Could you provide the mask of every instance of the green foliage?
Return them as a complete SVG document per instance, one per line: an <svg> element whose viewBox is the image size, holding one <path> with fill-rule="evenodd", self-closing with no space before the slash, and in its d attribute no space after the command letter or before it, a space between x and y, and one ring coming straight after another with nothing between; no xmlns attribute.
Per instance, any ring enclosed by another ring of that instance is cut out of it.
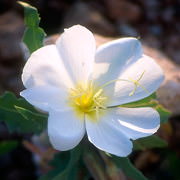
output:
<svg viewBox="0 0 180 180"><path fill-rule="evenodd" d="M170 115L171 115L170 111L169 111L160 104L159 103L156 107L155 105L155 109L159 112L161 120L161 123L166 123L168 120Z"/></svg>
<svg viewBox="0 0 180 180"><path fill-rule="evenodd" d="M156 99L156 94L154 93L149 96L145 98L138 101L133 102L125 104L124 103L121 107L135 108L146 107L151 107L158 111L160 115L161 123L165 123L167 122L170 115L170 112L166 109L160 104L159 103Z"/></svg>
<svg viewBox="0 0 180 180"><path fill-rule="evenodd" d="M156 93L154 93L149 96L145 98L138 101L133 102L121 105L124 107L134 108L137 107L148 107L146 106L152 107L156 105L157 103L155 99L156 99Z"/></svg>
<svg viewBox="0 0 180 180"><path fill-rule="evenodd" d="M36 8L24 2L19 1L18 3L24 7L24 12L25 16L24 19L26 27L26 29L24 33L23 40L24 42L27 46L30 52L31 53L43 46L43 41L46 34L45 33L43 29L39 27L40 18L38 12Z"/></svg>
<svg viewBox="0 0 180 180"><path fill-rule="evenodd" d="M79 162L82 152L81 146L80 145L78 146L69 152L62 152L56 155L54 159L51 163L52 166L54 166L54 169L45 175L40 178L39 180L74 180L78 180L78 165L80 161Z"/></svg>
<svg viewBox="0 0 180 180"><path fill-rule="evenodd" d="M16 148L18 144L18 142L14 140L7 140L5 141L1 141L0 144L0 155L4 155L4 154L9 152Z"/></svg>
<svg viewBox="0 0 180 180"><path fill-rule="evenodd" d="M65 170L61 173L54 177L53 180L61 180L59 179L68 180L78 180L77 177L77 172L76 170L77 164L80 158L81 154L82 150L81 152L81 148L82 147L78 146L77 147L72 150L71 149L70 159L68 164Z"/></svg>
<svg viewBox="0 0 180 180"><path fill-rule="evenodd" d="M46 174L42 176L39 180L48 180L52 179L59 174L64 171L68 164L70 157L70 151L64 151L66 152L61 152L55 155L53 159L50 163L49 165L53 168L53 169Z"/></svg>
<svg viewBox="0 0 180 180"><path fill-rule="evenodd" d="M166 164L167 163L169 167L167 167L168 169L172 174L174 178L174 180L179 180L180 178L180 174L179 170L180 164L180 159L177 153L173 152L174 151L170 151L166 153L167 160Z"/></svg>
<svg viewBox="0 0 180 180"><path fill-rule="evenodd" d="M22 133L33 133L38 134L43 131L46 127L47 123L47 116L43 115L38 112L37 112L28 102L21 98L17 99L14 95L13 93L7 92L4 95L0 96L0 120L5 122L10 132L14 132L14 131Z"/></svg>
<svg viewBox="0 0 180 180"><path fill-rule="evenodd" d="M123 171L128 177L133 179L134 180L147 180L147 178L137 169L136 169L127 157L120 157L112 156L112 159L114 163L115 163L117 167L121 168Z"/></svg>
<svg viewBox="0 0 180 180"><path fill-rule="evenodd" d="M144 150L152 148L162 148L167 147L167 142L159 137L154 135L147 137L136 140L132 143L134 143L134 150Z"/></svg>

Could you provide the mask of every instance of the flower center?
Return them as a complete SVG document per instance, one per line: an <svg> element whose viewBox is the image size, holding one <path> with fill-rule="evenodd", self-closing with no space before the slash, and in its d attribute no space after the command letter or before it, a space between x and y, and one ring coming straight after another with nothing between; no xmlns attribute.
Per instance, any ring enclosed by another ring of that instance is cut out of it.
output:
<svg viewBox="0 0 180 180"><path fill-rule="evenodd" d="M115 79L107 82L101 86L100 87L96 87L93 83L92 81L86 84L87 83L82 84L78 84L75 88L71 88L69 92L68 102L70 106L74 109L76 114L81 116L81 117L85 115L85 114L89 117L94 121L97 122L99 119L99 115L104 114L105 111L102 111L108 108L117 107L121 105L111 106L107 107L107 101L110 101L110 98L106 95L105 94L103 89L107 86L118 81L124 81L128 83L132 83L134 86L132 90L129 94L129 96L133 96L137 88L140 87L146 92L149 93L149 92L144 86L140 84L140 80L141 80L145 72L145 70L140 76L137 80L134 79L130 77L128 78L130 79Z"/></svg>
<svg viewBox="0 0 180 180"><path fill-rule="evenodd" d="M105 107L107 100L107 96L104 95L104 92L102 88L96 88L92 82L89 83L85 85L79 84L75 87L77 88L70 89L69 96L69 100L70 104L74 109L77 114L86 114L92 116L93 116L95 115L96 119L99 114L100 110L105 109L107 108Z"/></svg>

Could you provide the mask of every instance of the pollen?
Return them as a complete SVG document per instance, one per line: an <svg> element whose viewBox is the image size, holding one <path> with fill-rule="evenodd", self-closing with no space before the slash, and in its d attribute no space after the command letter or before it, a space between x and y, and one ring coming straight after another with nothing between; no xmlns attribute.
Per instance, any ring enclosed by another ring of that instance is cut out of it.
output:
<svg viewBox="0 0 180 180"><path fill-rule="evenodd" d="M75 88L71 89L70 88L69 97L69 103L71 107L73 107L77 115L87 115L93 119L99 120L99 115L100 115L105 108L106 110L106 104L108 99L107 96L106 97L102 88L98 88L92 83L94 82L90 82L86 84L78 84Z"/></svg>

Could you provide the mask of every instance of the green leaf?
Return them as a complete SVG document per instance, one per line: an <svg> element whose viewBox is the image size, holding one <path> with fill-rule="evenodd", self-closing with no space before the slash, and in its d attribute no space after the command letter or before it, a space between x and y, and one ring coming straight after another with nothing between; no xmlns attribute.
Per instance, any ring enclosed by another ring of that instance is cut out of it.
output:
<svg viewBox="0 0 180 180"><path fill-rule="evenodd" d="M49 165L53 168L53 169L46 174L42 176L41 176L39 180L48 180L52 179L59 174L65 170L65 169L68 165L68 164L70 157L70 151L63 151L65 152L61 152L55 155L53 159L50 163Z"/></svg>
<svg viewBox="0 0 180 180"><path fill-rule="evenodd" d="M38 27L40 20L40 19L37 9L34 7L25 2L18 1L18 3L24 7L25 19L24 17L25 23L25 25L34 27Z"/></svg>
<svg viewBox="0 0 180 180"><path fill-rule="evenodd" d="M149 96L145 98L138 101L133 102L121 105L120 107L134 108L147 107L151 107L155 109L160 115L160 117L161 123L165 123L167 122L169 117L171 113L160 104L159 103L156 99L156 94L154 93Z"/></svg>
<svg viewBox="0 0 180 180"><path fill-rule="evenodd" d="M171 112L169 111L161 105L159 103L155 108L158 112L160 115L161 123L166 123L168 121L169 117L171 114Z"/></svg>
<svg viewBox="0 0 180 180"><path fill-rule="evenodd" d="M148 107L146 106L150 107L155 106L157 103L156 99L155 101L156 97L156 94L154 93L149 96L145 98L138 101L133 102L125 104L122 105L122 107L134 108L141 107Z"/></svg>
<svg viewBox="0 0 180 180"><path fill-rule="evenodd" d="M45 115L43 115L38 112L28 103L23 99L21 98L17 99L12 93L8 92L7 91L4 95L0 96L0 120L5 122L10 132L14 132L27 133L33 133L38 134L42 132L46 127L47 121L47 116Z"/></svg>
<svg viewBox="0 0 180 180"><path fill-rule="evenodd" d="M114 162L115 163L117 167L121 168L123 171L128 177L133 179L134 180L147 180L147 178L137 169L136 169L127 157L119 157L113 156L111 157Z"/></svg>
<svg viewBox="0 0 180 180"><path fill-rule="evenodd" d="M19 1L17 2L24 7L24 15L25 15L24 19L26 27L26 29L23 36L23 40L24 42L27 46L30 52L31 53L40 48L43 46L43 42L44 38L46 35L43 29L39 27L40 18L38 12L36 8L32 6L27 3Z"/></svg>
<svg viewBox="0 0 180 180"><path fill-rule="evenodd" d="M9 140L7 141L1 141L0 144L0 155L4 155L4 154L9 152L16 148L18 144L18 142L14 140Z"/></svg>
<svg viewBox="0 0 180 180"><path fill-rule="evenodd" d="M51 180L49 179L56 180L78 180L78 175L77 177L78 169L78 164L80 163L80 159L82 151L81 147L80 145L70 151L65 152L61 152L57 155L55 156L53 161L49 164L51 165L55 168L54 169L46 174L47 175L42 176L39 180Z"/></svg>
<svg viewBox="0 0 180 180"><path fill-rule="evenodd" d="M17 99L15 95L11 92L6 92L1 96L0 97L0 108L6 109L9 110L7 109L17 110L15 109L15 105L18 106L23 107L30 110L30 111L37 112L33 106L28 103L25 99L21 98Z"/></svg>
<svg viewBox="0 0 180 180"><path fill-rule="evenodd" d="M78 180L77 177L77 170L76 168L82 152L81 146L80 145L78 146L72 150L71 151L70 159L68 164L65 170L61 173L55 177L54 176L53 180Z"/></svg>
<svg viewBox="0 0 180 180"><path fill-rule="evenodd" d="M26 28L26 29L23 36L23 40L24 42L27 46L30 52L31 53L40 48L43 46L43 42L44 36L45 38L44 32L42 28L38 28L30 27L28 28Z"/></svg>
<svg viewBox="0 0 180 180"><path fill-rule="evenodd" d="M157 136L153 135L148 137L147 137L136 140L132 143L134 143L134 150L143 150L153 148L163 148L168 146L166 145L168 145L166 141Z"/></svg>
<svg viewBox="0 0 180 180"><path fill-rule="evenodd" d="M41 133L47 126L47 117L43 115L36 113L30 111L21 107L15 106L16 110L21 114L24 119L24 122L25 122L26 119L26 123L22 123L21 124L23 128L24 131L25 129L25 132L29 132L27 131L33 132L37 134Z"/></svg>
<svg viewBox="0 0 180 180"><path fill-rule="evenodd" d="M180 178L179 168L180 166L180 159L178 153L171 151L167 152L166 153L166 161L168 162L168 166L167 168L169 172L171 172L174 178L172 179L177 180L179 180Z"/></svg>

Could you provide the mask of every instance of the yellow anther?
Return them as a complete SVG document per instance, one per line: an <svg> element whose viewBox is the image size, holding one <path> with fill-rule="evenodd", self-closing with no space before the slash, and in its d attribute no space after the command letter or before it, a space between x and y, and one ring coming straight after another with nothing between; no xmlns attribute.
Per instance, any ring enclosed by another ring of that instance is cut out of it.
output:
<svg viewBox="0 0 180 180"><path fill-rule="evenodd" d="M99 92L98 90L94 96L94 98L96 98L102 94L103 90L104 89L100 89Z"/></svg>
<svg viewBox="0 0 180 180"><path fill-rule="evenodd" d="M129 96L135 95L134 94L138 86L140 86L145 92L149 93L147 89L138 82L142 79L142 78L145 72L146 71L144 71L137 80L135 80L130 77L129 78L130 81L134 83L134 88L129 94Z"/></svg>
<svg viewBox="0 0 180 180"><path fill-rule="evenodd" d="M79 114L87 114L93 116L95 116L97 120L99 116L101 110L106 108L105 104L106 104L108 98L105 96L102 88L98 88L94 86L92 82L88 82L90 83L85 85L86 86L79 85L75 88L74 89L70 89L69 96L69 104L74 108L78 115Z"/></svg>
<svg viewBox="0 0 180 180"><path fill-rule="evenodd" d="M100 87L96 87L91 80L88 84L78 84L74 89L70 89L69 96L69 101L68 101L71 107L73 107L75 111L78 115L88 115L92 119L97 121L99 118L99 116L102 112L104 110L108 107L106 105L109 100L109 99L106 95L105 97L104 88L107 86L117 81L121 81L131 83L133 83L134 87L132 91L129 94L129 96L135 95L134 94L137 89L137 87L141 87L142 89L148 93L149 93L147 89L143 86L140 84L140 80L141 80L145 72L145 70L139 77L137 80L132 79L131 77L128 79L117 79L109 81L101 86Z"/></svg>

